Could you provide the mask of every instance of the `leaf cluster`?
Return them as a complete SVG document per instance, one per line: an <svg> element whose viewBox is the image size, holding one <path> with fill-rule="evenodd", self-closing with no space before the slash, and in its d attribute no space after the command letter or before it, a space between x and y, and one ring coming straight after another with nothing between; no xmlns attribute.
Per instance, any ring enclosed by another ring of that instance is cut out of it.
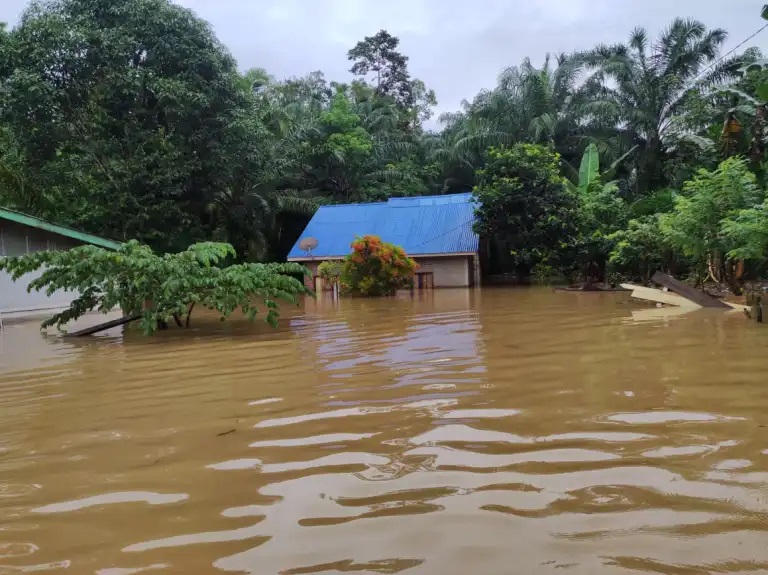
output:
<svg viewBox="0 0 768 575"><path fill-rule="evenodd" d="M278 301L295 304L299 295L309 293L301 279L309 270L298 264L250 264L224 265L227 260L235 257L235 251L230 244L207 242L195 244L181 253L158 255L147 246L131 240L116 251L90 246L81 246L68 251L44 251L18 257L0 259L0 271L7 271L15 281L30 272L43 272L28 285L28 291L42 291L49 295L64 290L80 294L67 309L44 321L43 327L60 327L92 310L106 313L119 306L126 316L141 316L141 329L148 335L173 319L181 325L181 317L186 316L186 326L195 304L217 312L224 320L239 308L249 319L254 320L261 304L266 312L265 320L275 326L279 314Z"/></svg>

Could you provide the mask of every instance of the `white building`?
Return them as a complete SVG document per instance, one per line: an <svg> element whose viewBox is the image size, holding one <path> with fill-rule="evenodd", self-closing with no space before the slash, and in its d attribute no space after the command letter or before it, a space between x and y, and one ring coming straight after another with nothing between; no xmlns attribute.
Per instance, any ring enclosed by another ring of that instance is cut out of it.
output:
<svg viewBox="0 0 768 575"><path fill-rule="evenodd" d="M69 228L52 224L38 218L10 210L0 208L0 257L13 257L46 250L64 250L86 244L90 244L109 249L118 249L121 244ZM68 307L70 303L77 295L60 290L49 297L44 291L27 293L27 285L38 276L40 272L28 274L14 282L6 271L0 271L0 314L5 318L36 314Z"/></svg>

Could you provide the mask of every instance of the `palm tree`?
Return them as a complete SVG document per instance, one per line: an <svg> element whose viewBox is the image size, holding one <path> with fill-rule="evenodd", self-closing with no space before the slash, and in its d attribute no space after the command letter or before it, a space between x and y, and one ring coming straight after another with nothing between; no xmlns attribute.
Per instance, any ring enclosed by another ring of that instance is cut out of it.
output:
<svg viewBox="0 0 768 575"><path fill-rule="evenodd" d="M305 225L319 206L317 200L309 195L292 190L276 190L272 182L258 184L246 189L241 187L227 189L217 194L209 208L215 227L215 235L233 245L240 257L248 261L272 260L286 256L275 252L285 251L284 229L291 218L302 220Z"/></svg>
<svg viewBox="0 0 768 575"><path fill-rule="evenodd" d="M665 140L673 127L673 118L681 112L689 96L724 80L733 69L732 60L717 61L720 49L728 35L723 29L708 30L700 21L676 19L658 38L654 43L650 42L647 31L641 28L635 29L630 36L628 43L611 46L601 45L581 55L579 59L594 73L589 80L593 87L592 99L586 106L590 112L603 117L612 117L618 127L617 135L624 149L639 146L635 161L637 172L637 192L641 194L663 184L662 169L667 149Z"/></svg>
<svg viewBox="0 0 768 575"><path fill-rule="evenodd" d="M419 145L424 156L424 161L438 167L443 184L438 191L445 192L463 191L474 186L476 170L482 167L484 155L490 145L498 145L512 139L507 134L500 131L500 127L492 122L474 116L471 111L473 105L464 99L461 112L445 113L438 118L444 128L438 133L426 133L421 136Z"/></svg>
<svg viewBox="0 0 768 575"><path fill-rule="evenodd" d="M252 149L243 149L241 153L242 166L236 166L228 186L217 192L208 206L211 226L216 237L233 245L240 257L248 261L255 261L280 259L287 254L286 244L296 239L286 237L285 231L297 226L301 228L317 209L319 202L313 190L300 185L304 168L303 143L312 140L319 132L318 119L327 103L321 89L316 89L317 75L285 82L277 82L262 69L251 69L241 77L242 88L252 96L247 128L253 132Z"/></svg>
<svg viewBox="0 0 768 575"><path fill-rule="evenodd" d="M584 103L586 90L578 84L581 74L581 63L578 59L562 54L555 57L555 64L552 68L552 57L547 53L543 66L537 69L527 57L520 67L509 68L501 73L499 80L499 88L502 92L514 94L512 100L521 106L516 119L523 122L519 128L532 143L548 143L554 145L565 145L568 140L579 133L580 123L583 113L580 107Z"/></svg>
<svg viewBox="0 0 768 575"><path fill-rule="evenodd" d="M239 77L239 83L242 90L257 94L264 90L267 87L275 82L274 77L269 74L264 68L251 68Z"/></svg>
<svg viewBox="0 0 768 575"><path fill-rule="evenodd" d="M443 146L436 149L436 156L455 167L462 166L472 169L482 167L484 154L490 146L507 145L521 141L551 145L560 153L565 165L575 175L577 165L583 151L589 143L595 142L607 161L613 160L625 153L610 139L615 129L608 118L589 106L598 91L602 84L591 77L581 82L584 62L580 55L560 54L553 58L548 53L543 64L539 69L527 58L519 65L503 70L494 89L480 92L471 103L465 101L461 112L440 116L443 127Z"/></svg>

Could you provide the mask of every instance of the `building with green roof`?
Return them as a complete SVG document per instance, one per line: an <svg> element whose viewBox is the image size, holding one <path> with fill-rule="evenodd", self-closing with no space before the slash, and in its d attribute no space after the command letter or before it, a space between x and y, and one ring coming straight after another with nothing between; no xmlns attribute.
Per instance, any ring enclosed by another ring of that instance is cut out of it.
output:
<svg viewBox="0 0 768 575"><path fill-rule="evenodd" d="M67 227L54 224L32 216L11 210L0 208L0 257L13 257L46 250L66 250L79 246L89 244L108 249L118 249L121 244L115 241L102 238ZM38 276L40 272L28 274L14 282L7 272L0 271L0 313L7 317L29 315L67 307L77 295L69 292L59 291L49 296L43 292L27 292L27 285Z"/></svg>

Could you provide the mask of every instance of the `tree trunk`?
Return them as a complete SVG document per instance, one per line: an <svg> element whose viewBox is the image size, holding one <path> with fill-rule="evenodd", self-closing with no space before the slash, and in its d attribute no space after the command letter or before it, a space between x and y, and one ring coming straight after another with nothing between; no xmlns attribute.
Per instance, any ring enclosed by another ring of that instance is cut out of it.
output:
<svg viewBox="0 0 768 575"><path fill-rule="evenodd" d="M724 279L734 295L740 296L743 292L743 280L742 282L744 265L742 260L737 261L727 260L724 266Z"/></svg>
<svg viewBox="0 0 768 575"><path fill-rule="evenodd" d="M193 310L195 306L194 302L189 305L185 321L185 327L189 328L190 324L191 316Z"/></svg>

